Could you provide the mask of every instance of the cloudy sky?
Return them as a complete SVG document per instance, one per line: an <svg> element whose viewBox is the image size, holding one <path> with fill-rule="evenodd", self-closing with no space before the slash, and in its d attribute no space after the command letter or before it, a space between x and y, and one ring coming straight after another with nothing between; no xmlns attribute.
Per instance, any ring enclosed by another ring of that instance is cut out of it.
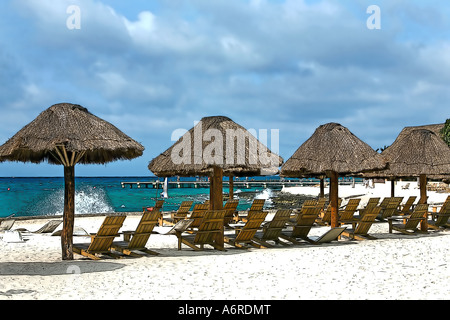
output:
<svg viewBox="0 0 450 320"><path fill-rule="evenodd" d="M171 136L173 131L180 128L189 129L204 116L225 115L248 129L279 129L279 153L286 161L319 125L329 122L339 122L375 149L392 144L402 127L443 122L450 117L450 3L446 0L425 1L325 0L144 0L1 0L0 8L0 145L6 141L41 112L55 103L66 102L81 104L94 114L112 123L146 147L143 157L130 161L124 161L103 165L78 165L76 171L77 176L131 176L150 175L147 166L149 161L172 145ZM60 166L7 163L0 163L0 176L62 176L64 170ZM372 16L366 10L371 4L380 7L380 29L368 29L367 20ZM79 9L79 18L70 8L74 5Z"/></svg>

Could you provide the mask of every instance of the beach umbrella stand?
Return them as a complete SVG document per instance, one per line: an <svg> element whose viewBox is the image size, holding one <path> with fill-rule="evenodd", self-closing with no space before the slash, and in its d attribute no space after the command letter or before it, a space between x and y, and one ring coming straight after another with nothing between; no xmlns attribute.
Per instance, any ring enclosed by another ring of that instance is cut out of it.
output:
<svg viewBox="0 0 450 320"><path fill-rule="evenodd" d="M41 113L30 123L24 127L0 147L0 161L14 161L38 163L46 161L51 164L64 165L64 199L63 228L61 236L62 260L73 260L73 234L75 211L75 165L79 163L84 164L103 164L117 160L130 160L142 155L144 147L126 135L117 128L108 122L99 118L92 114L85 108L77 104L61 103L52 106Z"/></svg>

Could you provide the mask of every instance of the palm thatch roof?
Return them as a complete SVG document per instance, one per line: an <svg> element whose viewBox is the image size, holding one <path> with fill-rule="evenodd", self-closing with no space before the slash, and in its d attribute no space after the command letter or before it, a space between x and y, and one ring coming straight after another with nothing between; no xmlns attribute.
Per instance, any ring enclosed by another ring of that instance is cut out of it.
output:
<svg viewBox="0 0 450 320"><path fill-rule="evenodd" d="M389 168L375 173L367 174L370 178L375 176L392 178L399 177L416 177L422 174L433 177L446 176L450 174L450 148L434 130L433 131L419 127L411 127L404 129L391 146L390 146L382 152L382 156L389 162Z"/></svg>
<svg viewBox="0 0 450 320"><path fill-rule="evenodd" d="M440 132L443 128L445 124L446 123L442 123L440 124L433 124L418 126L412 126L404 127L397 138L398 139L403 137L404 136L408 135L411 131L419 129L424 129L429 130L433 132L439 137L441 137Z"/></svg>
<svg viewBox="0 0 450 320"><path fill-rule="evenodd" d="M223 169L223 174L240 176L251 175L261 175L263 170L273 171L273 167L278 168L283 163L283 159L269 150L266 146L259 141L247 130L227 117L221 116L203 117L192 129L191 129L169 148L151 161L148 166L149 170L159 177L177 175L182 176L205 175L211 175L215 166Z"/></svg>
<svg viewBox="0 0 450 320"><path fill-rule="evenodd" d="M358 138L345 127L337 123L328 123L318 127L312 136L304 143L296 151L286 162L281 169L281 175L295 177L306 175L320 175L331 171L336 172L341 175L357 173L382 169L386 167L386 164L382 157L367 144Z"/></svg>
<svg viewBox="0 0 450 320"><path fill-rule="evenodd" d="M142 155L144 147L140 144L126 135L113 125L92 114L85 108L79 105L67 103L61 103L52 106L43 112L0 147L0 159L14 161L39 163L45 161L55 164L73 165L77 163L91 163L102 164L116 160L125 159L132 159Z"/></svg>

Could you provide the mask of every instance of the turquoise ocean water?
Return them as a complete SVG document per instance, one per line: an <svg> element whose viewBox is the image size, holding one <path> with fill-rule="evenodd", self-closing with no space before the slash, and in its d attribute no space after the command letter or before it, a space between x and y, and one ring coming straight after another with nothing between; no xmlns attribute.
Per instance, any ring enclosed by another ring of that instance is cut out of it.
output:
<svg viewBox="0 0 450 320"><path fill-rule="evenodd" d="M75 208L76 214L122 212L141 212L143 207L153 206L156 199L161 199L162 189L142 188L122 188L121 182L140 181L155 181L157 177L76 177L75 186L76 184ZM0 178L0 218L12 215L16 217L23 216L55 215L63 213L64 193L64 178L58 177L42 178L38 177L30 178ZM163 207L164 211L176 210L183 200L192 200L196 203L201 203L209 198L209 188L170 188ZM251 205L249 197L240 199L238 210L245 210ZM251 191L267 195L271 191L259 189L245 189L244 192ZM275 176L270 177L256 177L253 179L279 179ZM195 178L181 178L181 180L195 181ZM225 194L229 191L227 185L224 189ZM241 190L235 190L238 198Z"/></svg>

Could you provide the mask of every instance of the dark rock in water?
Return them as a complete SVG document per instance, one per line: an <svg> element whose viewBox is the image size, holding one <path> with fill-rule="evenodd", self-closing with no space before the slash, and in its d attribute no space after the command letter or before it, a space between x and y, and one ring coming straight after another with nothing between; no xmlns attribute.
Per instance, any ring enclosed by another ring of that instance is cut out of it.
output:
<svg viewBox="0 0 450 320"><path fill-rule="evenodd" d="M305 200L317 199L317 197L302 195L296 195L284 192L277 190L271 190L271 197L266 202L265 208L270 209L291 209L300 208ZM250 203L254 200L257 195L261 193L260 191L255 192L254 190L249 192L240 192L238 195L239 199L248 201L250 205Z"/></svg>
<svg viewBox="0 0 450 320"><path fill-rule="evenodd" d="M278 191L274 191L273 193L273 197L271 198L272 202L271 206L275 209L291 209L300 208L305 200L317 199L317 197L302 195L296 195L284 192Z"/></svg>

